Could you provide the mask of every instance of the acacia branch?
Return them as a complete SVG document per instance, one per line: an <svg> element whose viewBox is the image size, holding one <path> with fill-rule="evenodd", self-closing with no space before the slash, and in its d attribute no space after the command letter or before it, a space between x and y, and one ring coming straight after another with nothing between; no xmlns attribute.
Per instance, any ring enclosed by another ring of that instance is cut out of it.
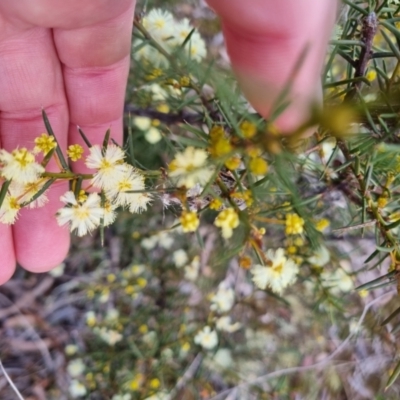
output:
<svg viewBox="0 0 400 400"><path fill-rule="evenodd" d="M356 63L355 72L354 76L355 78L364 76L367 68L367 66L373 55L372 48L374 38L377 32L378 26L378 20L376 14L373 12L367 16L363 19L361 31L361 40L364 44L360 52L360 56ZM362 81L357 81L353 83L353 88L346 94L345 101L347 102L352 100L357 92L361 87Z"/></svg>

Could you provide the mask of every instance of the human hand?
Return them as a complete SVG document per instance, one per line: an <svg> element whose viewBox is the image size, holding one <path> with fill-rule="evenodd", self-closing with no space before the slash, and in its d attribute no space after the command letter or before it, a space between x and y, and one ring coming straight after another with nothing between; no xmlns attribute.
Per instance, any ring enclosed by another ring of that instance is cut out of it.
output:
<svg viewBox="0 0 400 400"><path fill-rule="evenodd" d="M122 138L122 119L123 101L129 65L130 40L134 6L134 0L120 0L116 3L109 0L88 0L83 3L74 0L54 6L52 0L38 0L33 3L28 0L4 0L0 5L0 104L0 145L7 150L13 150L18 146L32 148L34 138L45 129L38 110L43 107L47 113L63 150L70 144L82 142L75 126L80 126L93 144L101 142L103 133L111 126L114 138L120 142ZM287 83L288 79L307 44L312 46L293 83L291 94L292 104L277 121L278 128L288 132L305 120L309 105L316 97L320 69L331 26L334 20L336 0L325 0L320 2L287 0L283 3L272 0L253 0L251 7L238 0L209 0L210 5L221 15L228 49L235 71L246 95L260 113L267 117L276 97ZM13 227L0 224L0 247L3 251L0 272L0 284L8 280L14 271L16 261L30 271L45 272L64 260L69 246L69 231L57 225L54 215L60 207L59 197L68 189L62 184L52 188L49 194L50 202L46 207L32 210L21 210L20 217ZM85 172L84 164L78 164L78 172Z"/></svg>
<svg viewBox="0 0 400 400"><path fill-rule="evenodd" d="M122 121L124 97L129 66L131 34L135 0L71 0L55 4L53 0L2 0L0 5L0 147L10 151L18 147L34 148L34 138L45 131L40 112L41 107L45 109L63 151L69 144L83 143L76 128L78 124L93 143L101 143L105 131L110 127L115 141L122 142ZM49 203L43 208L21 210L18 221L12 227L0 223L0 284L6 282L14 272L16 261L29 271L44 272L59 264L66 256L69 246L69 228L58 226L54 215L62 205L59 199L68 189L65 183L53 186L49 191ZM76 163L78 172L87 171L82 163ZM48 170L57 170L55 164L49 164Z"/></svg>

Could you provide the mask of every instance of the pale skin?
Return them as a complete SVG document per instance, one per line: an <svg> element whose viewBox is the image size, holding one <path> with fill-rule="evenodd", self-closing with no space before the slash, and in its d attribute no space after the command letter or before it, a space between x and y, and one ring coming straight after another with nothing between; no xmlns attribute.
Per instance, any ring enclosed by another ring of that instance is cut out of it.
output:
<svg viewBox="0 0 400 400"><path fill-rule="evenodd" d="M45 130L40 112L43 107L46 111L63 150L70 144L83 143L77 131L77 125L81 127L92 143L101 143L106 130L111 127L112 135L117 142L122 141L122 121L124 97L129 67L131 34L135 4L134 0L71 0L55 4L54 0L1 0L0 5L0 146L10 151L18 147L33 148L33 139ZM221 17L228 49L234 69L245 93L255 108L267 118L274 98L286 83L302 52L308 46L307 56L293 83L291 93L292 105L276 122L281 131L290 131L307 118L307 105L318 97L318 81L326 45L336 14L336 0L254 0L247 2L240 0L208 0ZM58 184L49 191L50 202L46 207L32 210L22 210L16 224L11 227L0 223L0 284L7 282L12 276L17 262L31 272L45 272L58 265L66 257L70 242L68 227L58 227L54 215L62 205L58 199L68 189L66 184ZM85 168L81 162L76 169L84 173Z"/></svg>

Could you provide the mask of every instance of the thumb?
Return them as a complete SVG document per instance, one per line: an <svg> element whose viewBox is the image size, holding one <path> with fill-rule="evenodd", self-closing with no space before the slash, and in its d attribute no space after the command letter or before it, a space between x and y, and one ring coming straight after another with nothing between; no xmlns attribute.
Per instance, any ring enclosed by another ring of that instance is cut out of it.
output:
<svg viewBox="0 0 400 400"><path fill-rule="evenodd" d="M236 75L244 93L257 111L265 117L269 117L278 97L289 83L290 85L288 98L290 104L275 122L278 128L284 132L292 131L308 118L311 106L321 95L320 74L328 40L335 19L337 4L336 0L286 0L282 1L270 0L254 0L247 2L240 0L207 0L209 4L221 17L228 52Z"/></svg>

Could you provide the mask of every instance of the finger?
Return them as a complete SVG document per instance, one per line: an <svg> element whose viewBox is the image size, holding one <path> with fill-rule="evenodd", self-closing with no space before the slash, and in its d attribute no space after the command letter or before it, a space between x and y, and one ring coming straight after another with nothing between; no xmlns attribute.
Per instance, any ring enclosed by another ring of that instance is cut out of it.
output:
<svg viewBox="0 0 400 400"><path fill-rule="evenodd" d="M111 128L111 137L121 144L123 132L122 121L126 85L129 70L132 26L133 22L134 3L130 8L119 15L95 25L73 30L54 29L54 39L59 57L63 64L64 83L69 105L70 116L69 139L70 144L78 143L84 145L83 141L77 130L77 125L81 128L92 143L101 143L107 130ZM81 172L87 172L82 160L75 168Z"/></svg>
<svg viewBox="0 0 400 400"><path fill-rule="evenodd" d="M32 28L18 31L7 37L3 35L0 44L0 131L2 144L4 148L10 151L18 147L26 147L32 149L35 137L39 136L45 130L40 111L43 106L46 110L61 147L65 148L68 124L68 109L63 90L62 74L53 43L53 39L49 30L41 28ZM28 270L40 272L48 270L60 263L66 256L69 245L69 235L67 231L57 225L54 214L57 209L61 207L59 199L61 192L66 192L67 188L65 184L49 192L49 204L42 208L31 210L22 210L19 219L13 227L13 235L16 258L19 263ZM56 169L54 165L50 165L52 169Z"/></svg>
<svg viewBox="0 0 400 400"><path fill-rule="evenodd" d="M12 276L15 270L16 260L13 242L12 235L12 231L10 226L0 223L0 249L2 249L2 252L0 264L0 285L1 285L8 281Z"/></svg>
<svg viewBox="0 0 400 400"><path fill-rule="evenodd" d="M288 0L284 1L266 0L253 0L251 8L244 1L234 0L208 0L209 4L214 8L221 17L228 51L236 74L243 91L254 107L265 117L269 116L279 95L292 78L289 97L291 104L276 122L279 128L284 131L291 131L308 118L310 105L318 98L320 73L327 43L336 13L336 0L323 0L316 2L312 0ZM296 64L301 60L302 53L307 50L305 58L293 75Z"/></svg>
<svg viewBox="0 0 400 400"><path fill-rule="evenodd" d="M11 227L5 224L0 223L0 249L2 249L2 255L0 263L0 285L6 283L12 276L15 270L16 264L16 258L14 248L12 235L12 231ZM1 147L1 141L0 143L0 149Z"/></svg>
<svg viewBox="0 0 400 400"><path fill-rule="evenodd" d="M131 6L133 0L120 0L116 1L108 0L76 0L60 1L55 4L53 0L20 0L16 1L12 0L2 0L0 3L0 11L2 15L6 15L9 19L21 21L30 25L51 28L57 27L67 29L75 29L80 27L92 25L121 14L124 11Z"/></svg>
<svg viewBox="0 0 400 400"><path fill-rule="evenodd" d="M1 285L8 281L12 276L15 270L16 260L14 251L12 235L12 231L10 227L6 225L0 223L0 248L2 249L2 253L0 265L0 285Z"/></svg>
<svg viewBox="0 0 400 400"><path fill-rule="evenodd" d="M70 234L67 226L62 227L58 226L55 216L56 213L62 206L59 199L68 189L68 185L64 182L53 184L50 189L46 192L49 199L48 204L42 208L30 209L22 209L20 212L20 217L14 229L14 244L18 262L22 266L26 269L33 272L45 272L50 270L61 263L65 258L68 252L70 243Z"/></svg>

